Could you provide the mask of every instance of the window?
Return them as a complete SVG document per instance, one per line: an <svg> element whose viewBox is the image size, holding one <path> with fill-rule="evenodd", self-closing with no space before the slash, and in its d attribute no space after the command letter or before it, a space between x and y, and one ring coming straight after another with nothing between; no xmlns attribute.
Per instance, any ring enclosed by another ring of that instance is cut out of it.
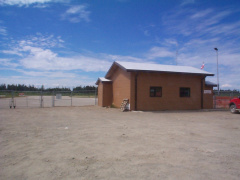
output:
<svg viewBox="0 0 240 180"><path fill-rule="evenodd" d="M180 97L190 97L190 88L180 88Z"/></svg>
<svg viewBox="0 0 240 180"><path fill-rule="evenodd" d="M150 87L150 97L162 97L162 87Z"/></svg>

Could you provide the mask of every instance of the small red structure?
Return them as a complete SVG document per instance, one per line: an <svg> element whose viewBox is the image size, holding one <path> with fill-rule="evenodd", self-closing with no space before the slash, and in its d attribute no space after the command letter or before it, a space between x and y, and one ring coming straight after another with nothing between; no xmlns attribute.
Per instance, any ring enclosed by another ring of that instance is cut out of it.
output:
<svg viewBox="0 0 240 180"><path fill-rule="evenodd" d="M23 93L19 93L20 98L21 97L25 96L25 94Z"/></svg>

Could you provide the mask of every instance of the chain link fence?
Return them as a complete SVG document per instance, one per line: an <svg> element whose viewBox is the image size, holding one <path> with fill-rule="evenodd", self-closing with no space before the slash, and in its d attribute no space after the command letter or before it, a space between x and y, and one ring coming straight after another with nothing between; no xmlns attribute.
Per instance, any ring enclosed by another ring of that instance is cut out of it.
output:
<svg viewBox="0 0 240 180"><path fill-rule="evenodd" d="M219 109L228 109L229 107L229 103L231 99L236 98L240 96L240 91L236 90L232 91L228 90L230 91L225 91L221 90L223 91L219 91L219 94L218 91L213 91L214 94L213 99L213 105L214 107L212 108Z"/></svg>
<svg viewBox="0 0 240 180"><path fill-rule="evenodd" d="M0 91L0 108L33 108L40 107L38 108L50 107L73 106L86 106L97 105L97 90L93 90L71 91L8 91ZM236 91L221 91L218 93L217 91L213 91L214 94L213 99L213 108L218 109L229 109L229 103L231 99L240 96L240 91L234 90Z"/></svg>
<svg viewBox="0 0 240 180"><path fill-rule="evenodd" d="M97 90L84 90L80 91L0 91L0 108L31 108L38 107L42 108L47 107L70 106L87 106L96 105L97 103Z"/></svg>

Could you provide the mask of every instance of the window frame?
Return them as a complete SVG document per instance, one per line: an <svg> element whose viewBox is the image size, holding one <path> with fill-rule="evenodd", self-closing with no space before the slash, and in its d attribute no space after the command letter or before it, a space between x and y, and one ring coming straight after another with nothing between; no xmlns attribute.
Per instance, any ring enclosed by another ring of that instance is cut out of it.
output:
<svg viewBox="0 0 240 180"><path fill-rule="evenodd" d="M149 93L150 93L149 96L152 97L158 97L162 97L162 87L160 86L150 86ZM160 89L160 96L157 96L157 89ZM152 94L151 90L152 90L153 88L154 92L153 91L154 95L152 96Z"/></svg>
<svg viewBox="0 0 240 180"><path fill-rule="evenodd" d="M184 98L192 97L191 96L191 88L189 87L180 87L179 90L179 97ZM183 90L183 88L185 92L180 91ZM188 92L186 92L187 89Z"/></svg>

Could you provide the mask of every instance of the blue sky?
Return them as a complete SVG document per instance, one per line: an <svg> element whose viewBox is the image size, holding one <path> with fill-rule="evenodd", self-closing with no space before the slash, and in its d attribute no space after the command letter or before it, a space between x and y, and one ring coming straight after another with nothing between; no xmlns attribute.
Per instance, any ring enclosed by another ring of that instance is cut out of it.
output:
<svg viewBox="0 0 240 180"><path fill-rule="evenodd" d="M98 77L105 76L106 72L114 61L145 62L163 64L192 66L199 69L204 61L205 65L204 70L216 74L216 54L215 47L219 48L219 76L221 89L240 89L240 0L127 0L32 0L0 0L0 84L21 84L50 87L62 86L71 88L81 85L94 85ZM217 75L213 77L208 77L207 80L217 83Z"/></svg>

